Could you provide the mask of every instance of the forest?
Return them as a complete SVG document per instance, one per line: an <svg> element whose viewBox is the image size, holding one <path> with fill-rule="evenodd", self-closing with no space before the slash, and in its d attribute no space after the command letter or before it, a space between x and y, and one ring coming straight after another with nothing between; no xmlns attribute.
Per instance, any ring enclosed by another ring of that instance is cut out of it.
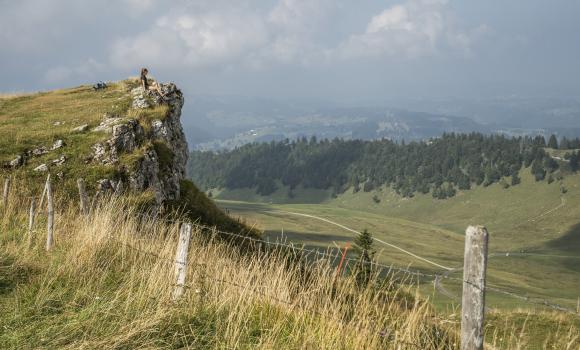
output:
<svg viewBox="0 0 580 350"><path fill-rule="evenodd" d="M205 190L216 188L236 189L243 188L254 188L258 194L269 195L276 191L281 183L289 188L288 195L292 197L292 190L297 187L330 190L336 195L348 190L369 192L384 185L389 186L402 196L411 198L417 193L431 193L434 198L441 199L452 197L460 190L468 190L475 186L488 186L498 182L505 188L518 185L520 181L520 171L531 171L536 181L559 181L564 175L578 171L580 139L559 139L553 134L547 141L543 136L527 137L509 137L502 135L486 135L478 133L464 134L447 133L440 137L418 142L396 142L386 139L369 141L357 140L303 138L266 143L252 143L229 151L211 152L195 151L191 153L188 171L195 183ZM555 149L566 150L562 158L551 155L549 151Z"/></svg>

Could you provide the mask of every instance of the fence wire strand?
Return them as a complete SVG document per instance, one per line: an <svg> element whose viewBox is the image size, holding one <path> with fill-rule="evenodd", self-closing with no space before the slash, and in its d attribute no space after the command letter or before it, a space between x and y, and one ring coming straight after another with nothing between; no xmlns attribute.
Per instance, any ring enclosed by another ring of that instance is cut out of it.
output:
<svg viewBox="0 0 580 350"><path fill-rule="evenodd" d="M269 241L231 232L220 230L214 227L177 219L164 218L159 215L149 215L141 213L133 213L132 216L138 217L143 221L160 221L179 225L187 223L201 231L216 233L258 244L290 249L295 252L301 252L305 256L312 255L316 255L317 259L326 258L331 261L336 261L340 256L340 251L338 250L333 254L317 249L311 249L290 244ZM383 264L373 261L369 263L372 267L383 269L388 273L395 272L399 272L411 276L415 276L419 278L429 278L425 282L431 282L435 283L444 279L477 286L472 283L461 278L451 277L446 274L428 273L421 271L408 268ZM488 283L485 287L485 291L494 292L515 298L526 303L550 308L558 311L576 314L580 314L578 311L558 304L542 298L519 294L512 291L502 289L493 286ZM350 263L360 264L361 260L345 257L346 267ZM142 253L155 254L141 250ZM29 198L37 198L37 196L30 196ZM131 246L130 249L139 249Z"/></svg>

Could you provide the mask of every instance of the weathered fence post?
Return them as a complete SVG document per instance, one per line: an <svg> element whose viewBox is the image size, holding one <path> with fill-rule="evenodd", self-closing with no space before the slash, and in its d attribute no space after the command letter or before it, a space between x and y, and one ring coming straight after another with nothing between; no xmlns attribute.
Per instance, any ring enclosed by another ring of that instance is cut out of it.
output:
<svg viewBox="0 0 580 350"><path fill-rule="evenodd" d="M9 191L10 187L10 177L6 177L4 183L3 194L2 198L2 202L3 206L6 206L8 202Z"/></svg>
<svg viewBox="0 0 580 350"><path fill-rule="evenodd" d="M32 246L33 238L33 232L35 216L35 198L32 198L31 204L29 212L29 216L28 235L28 246L30 247Z"/></svg>
<svg viewBox="0 0 580 350"><path fill-rule="evenodd" d="M46 251L50 251L53 245L53 238L54 216L54 207L52 189L50 175L50 173L47 178L46 186L47 200L47 232Z"/></svg>
<svg viewBox="0 0 580 350"><path fill-rule="evenodd" d="M178 244L176 252L175 264L177 283L173 295L173 300L177 300L183 295L187 270L187 259L191 235L192 229L192 225L189 223L183 223L180 229L180 235Z"/></svg>
<svg viewBox="0 0 580 350"><path fill-rule="evenodd" d="M463 288L461 317L461 350L483 350L484 334L485 285L485 280L487 264L488 238L488 233L486 228L482 226L469 226L466 231L465 241L464 260Z"/></svg>
<svg viewBox="0 0 580 350"><path fill-rule="evenodd" d="M89 212L89 207L87 195L85 187L85 183L83 179L81 178L80 177L77 181L78 188L79 192L80 202L80 209L82 214L86 216L88 216Z"/></svg>

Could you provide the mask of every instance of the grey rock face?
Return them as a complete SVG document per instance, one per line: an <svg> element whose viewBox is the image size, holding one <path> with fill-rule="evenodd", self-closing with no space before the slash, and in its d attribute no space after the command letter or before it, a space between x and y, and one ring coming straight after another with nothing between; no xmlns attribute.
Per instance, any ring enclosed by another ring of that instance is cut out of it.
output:
<svg viewBox="0 0 580 350"><path fill-rule="evenodd" d="M143 138L144 134L143 128L135 119L130 119L122 122L121 118L116 118L115 122L109 125L110 119L105 120L101 125L107 125L107 127L102 129L103 130L111 128L112 137L103 143L98 143L92 146L93 152L93 159L104 164L112 164L118 162L120 154L124 152L129 153L135 150L139 145L139 141Z"/></svg>
<svg viewBox="0 0 580 350"><path fill-rule="evenodd" d="M139 108L143 105L140 101L147 100L146 96L156 104L165 104L169 106L169 112L163 120L153 120L151 127L152 139L163 142L173 154L173 161L161 170L158 157L154 150L149 151L140 165L133 173L129 182L129 188L136 190L143 190L144 186L154 188L158 202L168 199L179 199L180 191L180 181L185 178L185 173L188 156L188 149L187 144L180 120L184 99L182 93L174 84L161 84L162 96L155 93L146 92L140 87L132 90L133 102L133 108Z"/></svg>
<svg viewBox="0 0 580 350"><path fill-rule="evenodd" d="M137 141L142 138L144 133L143 129L139 123L135 120L132 119L127 121L127 123L123 124L114 125L112 131L112 137L109 141L109 144L112 149L121 150L128 152L133 151L137 146Z"/></svg>
<svg viewBox="0 0 580 350"><path fill-rule="evenodd" d="M148 101L148 99L149 93L144 91L143 87L140 86L132 90L131 93L133 100L132 104L132 108L137 109L145 109L151 107L151 105Z"/></svg>
<svg viewBox="0 0 580 350"><path fill-rule="evenodd" d="M94 131L103 131L112 133L110 140L93 145L93 160L106 164L118 163L119 155L123 152L131 153L141 145L147 138L151 141L161 141L169 150L172 154L172 162L160 164L159 156L154 148L147 149L143 157L128 172L128 181L127 186L130 190L140 192L150 189L154 191L157 204L159 204L166 200L179 199L180 191L180 181L185 178L185 172L188 155L188 149L187 144L180 121L181 111L184 101L181 91L173 84L162 84L161 88L165 96L161 96L151 91L144 91L142 87L135 88L131 92L133 99L132 105L134 109L148 108L161 104L169 105L169 110L164 119L152 121L151 132L146 136L143 128L137 120L114 117L106 117ZM123 184L110 181L109 184L115 193L122 191L124 188Z"/></svg>
<svg viewBox="0 0 580 350"><path fill-rule="evenodd" d="M105 113L104 118L100 124L92 130L94 131L92 132L104 132L111 133L113 130L113 126L115 125L123 122L123 118L117 117L106 114Z"/></svg>
<svg viewBox="0 0 580 350"><path fill-rule="evenodd" d="M136 191L144 191L150 188L154 190L157 203L161 203L165 199L159 178L159 164L156 152L152 150L149 150L140 161L136 168L129 176L129 189Z"/></svg>
<svg viewBox="0 0 580 350"><path fill-rule="evenodd" d="M107 148L105 144L101 143L97 143L92 146L93 152L93 159L104 164L107 164L111 162L107 152Z"/></svg>

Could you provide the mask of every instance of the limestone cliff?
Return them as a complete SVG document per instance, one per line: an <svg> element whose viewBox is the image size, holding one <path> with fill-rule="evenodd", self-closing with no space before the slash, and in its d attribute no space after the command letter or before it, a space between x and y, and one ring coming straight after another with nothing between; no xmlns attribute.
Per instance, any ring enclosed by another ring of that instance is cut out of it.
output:
<svg viewBox="0 0 580 350"><path fill-rule="evenodd" d="M112 190L116 192L123 191L126 180L129 190L136 191L152 190L155 194L155 201L159 204L167 200L179 199L180 191L180 181L184 179L188 154L187 144L180 120L182 107L184 103L183 93L173 83L161 85L164 96L160 96L149 91L144 91L142 87L138 87L131 90L132 106L128 116L107 115L93 131L110 133L111 137L107 140L93 145L93 152L91 161L105 164L120 165L119 177L108 179L99 180L99 190L104 191ZM166 109L162 116L151 119L135 117L134 119L131 115L139 116L141 111L164 106ZM119 161L123 154L133 154L134 162L130 166Z"/></svg>

